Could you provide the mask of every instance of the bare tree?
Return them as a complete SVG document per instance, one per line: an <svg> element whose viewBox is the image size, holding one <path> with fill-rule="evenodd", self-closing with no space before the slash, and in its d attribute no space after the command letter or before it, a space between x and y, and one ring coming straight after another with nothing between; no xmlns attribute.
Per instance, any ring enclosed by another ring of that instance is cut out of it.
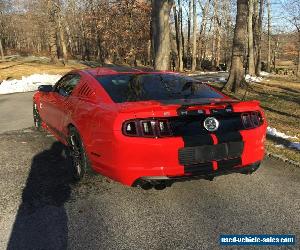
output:
<svg viewBox="0 0 300 250"><path fill-rule="evenodd" d="M181 23L180 22L182 18L181 17L181 12L180 10L181 6L181 2L182 1L178 0L179 11L177 11L175 3L173 9L175 21L176 40L177 49L178 61L178 69L179 71L183 71L183 66L182 49L182 41L181 26L180 28Z"/></svg>
<svg viewBox="0 0 300 250"><path fill-rule="evenodd" d="M221 33L220 35L221 21L219 15L219 0L214 0L213 3L213 11L214 9L213 18L213 33L214 31L213 38L213 47L212 51L213 57L213 65L214 67L218 67L220 63L220 59L221 41Z"/></svg>
<svg viewBox="0 0 300 250"><path fill-rule="evenodd" d="M287 12L288 15L287 18L291 24L295 27L297 33L298 41L298 52L297 65L296 76L299 77L300 77L300 4L299 0L291 0L293 1L284 2L284 6L283 6Z"/></svg>
<svg viewBox="0 0 300 250"><path fill-rule="evenodd" d="M195 71L196 69L197 57L196 59L197 47L197 15L196 0L192 0L193 10L193 34L192 51L192 71Z"/></svg>
<svg viewBox="0 0 300 250"><path fill-rule="evenodd" d="M188 33L187 36L187 49L186 64L189 64L190 66L191 52L191 27L192 11L193 7L192 2L192 0L190 0L188 1L189 9L188 14L187 27L188 25L187 30L188 28L187 33Z"/></svg>
<svg viewBox="0 0 300 250"><path fill-rule="evenodd" d="M152 5L152 34L154 45L154 56L155 54L154 63L154 68L157 70L168 70L170 67L170 31L169 22L170 12L173 5L173 0L153 0Z"/></svg>
<svg viewBox="0 0 300 250"><path fill-rule="evenodd" d="M255 75L255 69L254 56L253 37L253 28L252 30L253 24L253 13L254 9L253 0L248 0L248 9L249 7L248 16L248 74L253 75L251 76Z"/></svg>
<svg viewBox="0 0 300 250"><path fill-rule="evenodd" d="M267 65L267 71L270 72L271 60L271 7L270 0L267 0L267 4L268 18L268 29L267 33L268 37L268 48Z"/></svg>
<svg viewBox="0 0 300 250"><path fill-rule="evenodd" d="M263 13L264 9L264 0L258 0L254 0L254 39L255 57L255 72L258 77L260 75L261 67L261 50L262 30ZM259 1L259 5L258 6L258 1Z"/></svg>
<svg viewBox="0 0 300 250"><path fill-rule="evenodd" d="M62 14L61 6L59 4L59 8L58 21L57 19L58 25L58 34L63 57L63 62L65 65L68 61L68 57L67 48L65 40L64 29L64 24Z"/></svg>
<svg viewBox="0 0 300 250"><path fill-rule="evenodd" d="M237 0L237 6L236 23L234 33L232 52L231 66L230 71L229 78L224 88L225 90L236 92L239 88L244 77L243 60L245 48L245 32L247 29L248 0Z"/></svg>
<svg viewBox="0 0 300 250"><path fill-rule="evenodd" d="M181 35L182 49L183 65L184 68L184 61L186 61L185 52L185 41L183 27L183 19L182 6L180 1L179 8L179 15L180 29Z"/></svg>
<svg viewBox="0 0 300 250"><path fill-rule="evenodd" d="M4 29L5 18L3 17L5 6L5 2L2 0L0 2L0 52L1 60L4 60L4 54L2 42L3 31Z"/></svg>
<svg viewBox="0 0 300 250"><path fill-rule="evenodd" d="M4 54L3 50L2 41L0 37L0 50L1 60L4 60Z"/></svg>
<svg viewBox="0 0 300 250"><path fill-rule="evenodd" d="M209 11L210 3L211 0L207 0L204 6L203 5L201 1L202 0L198 0L202 13L202 19L200 28L199 41L200 53L199 57L200 59L200 63L199 67L201 68L201 63L204 58L206 46L205 41L206 36L207 20L208 20L207 16Z"/></svg>
<svg viewBox="0 0 300 250"><path fill-rule="evenodd" d="M50 51L51 62L53 63L57 63L58 62L58 58L57 39L57 24L56 22L58 14L57 7L55 0L47 0L47 7L49 32L48 35Z"/></svg>

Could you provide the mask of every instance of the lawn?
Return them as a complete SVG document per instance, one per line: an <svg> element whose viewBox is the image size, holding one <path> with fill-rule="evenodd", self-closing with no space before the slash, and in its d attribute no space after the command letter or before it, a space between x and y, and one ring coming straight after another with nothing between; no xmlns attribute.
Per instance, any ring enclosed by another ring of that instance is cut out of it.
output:
<svg viewBox="0 0 300 250"><path fill-rule="evenodd" d="M66 65L63 65L61 62L57 64L51 64L48 58L35 57L15 57L9 58L4 61L0 61L0 83L2 80L15 79L20 79L24 76L35 74L44 74L42 73L51 74L63 74L68 72L74 69L82 69L87 67L87 66L79 62L72 60Z"/></svg>
<svg viewBox="0 0 300 250"><path fill-rule="evenodd" d="M260 83L251 83L247 90L243 89L239 90L237 94L225 93L226 94L239 99L251 100L255 99L260 101L261 105L265 111L268 123L269 126L275 128L279 131L293 137L295 136L299 139L294 138L288 139L291 141L300 142L300 136L300 83L299 79L293 79L286 76L271 76L266 78ZM280 139L270 136L267 137L266 147L269 152L281 155L284 157L300 163L300 152L295 150L284 147L281 147L287 143L287 140ZM220 89L224 86L221 83L211 84Z"/></svg>

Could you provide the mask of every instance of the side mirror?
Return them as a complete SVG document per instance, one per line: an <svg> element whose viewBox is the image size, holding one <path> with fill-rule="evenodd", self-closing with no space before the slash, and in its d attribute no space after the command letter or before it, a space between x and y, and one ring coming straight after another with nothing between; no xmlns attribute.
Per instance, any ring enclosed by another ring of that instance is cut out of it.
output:
<svg viewBox="0 0 300 250"><path fill-rule="evenodd" d="M46 93L54 91L53 90L53 86L51 85L41 85L38 87L38 91Z"/></svg>

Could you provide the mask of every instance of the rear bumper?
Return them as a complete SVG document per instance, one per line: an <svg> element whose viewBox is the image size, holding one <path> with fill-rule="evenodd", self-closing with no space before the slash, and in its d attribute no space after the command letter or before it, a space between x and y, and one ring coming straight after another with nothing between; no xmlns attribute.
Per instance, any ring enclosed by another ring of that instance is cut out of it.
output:
<svg viewBox="0 0 300 250"><path fill-rule="evenodd" d="M187 165L180 161L179 156L180 149L184 148L184 142L181 137L159 138L136 138L126 137L116 131L115 135L115 139L100 144L104 147L98 149L94 147L93 152L104 152L96 156L90 153L89 158L91 159L94 170L126 185L132 186L138 180L145 178L149 179L182 180L200 178L208 179L220 175L239 172L246 172L254 166L252 164L262 161L264 154L265 127L260 127L255 129L245 131L241 131L243 146L242 153L237 157L235 147L230 144L225 151L233 152L229 159L222 159L214 160L204 163ZM219 155L213 154L214 159ZM222 152L225 149L221 148Z"/></svg>
<svg viewBox="0 0 300 250"><path fill-rule="evenodd" d="M196 172L193 174L181 176L175 176L171 177L163 176L148 176L142 177L136 181L137 184L140 180L145 181L155 182L156 181L168 181L177 182L193 180L202 179L206 179L211 180L215 177L234 173L249 174L250 174L256 171L259 167L261 162L259 161L252 164L246 166L240 167L229 167L221 169L215 170L217 171L209 170Z"/></svg>

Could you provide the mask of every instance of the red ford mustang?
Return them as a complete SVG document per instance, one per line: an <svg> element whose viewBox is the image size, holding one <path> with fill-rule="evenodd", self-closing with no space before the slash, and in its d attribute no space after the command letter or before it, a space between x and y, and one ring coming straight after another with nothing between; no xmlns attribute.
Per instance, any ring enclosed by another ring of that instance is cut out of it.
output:
<svg viewBox="0 0 300 250"><path fill-rule="evenodd" d="M86 70L74 70L63 77L53 86L45 85L41 86L33 98L34 123L37 128L45 128L63 143L69 146L73 162L74 176L79 181L89 169L127 185L134 186L163 188L177 181L201 178L212 180L215 176L236 172L248 174L254 172L259 166L264 156L264 143L266 132L266 123L264 114L257 101L251 101L243 102L229 98L211 87L195 79L169 72L151 72L119 67L109 67Z"/></svg>

